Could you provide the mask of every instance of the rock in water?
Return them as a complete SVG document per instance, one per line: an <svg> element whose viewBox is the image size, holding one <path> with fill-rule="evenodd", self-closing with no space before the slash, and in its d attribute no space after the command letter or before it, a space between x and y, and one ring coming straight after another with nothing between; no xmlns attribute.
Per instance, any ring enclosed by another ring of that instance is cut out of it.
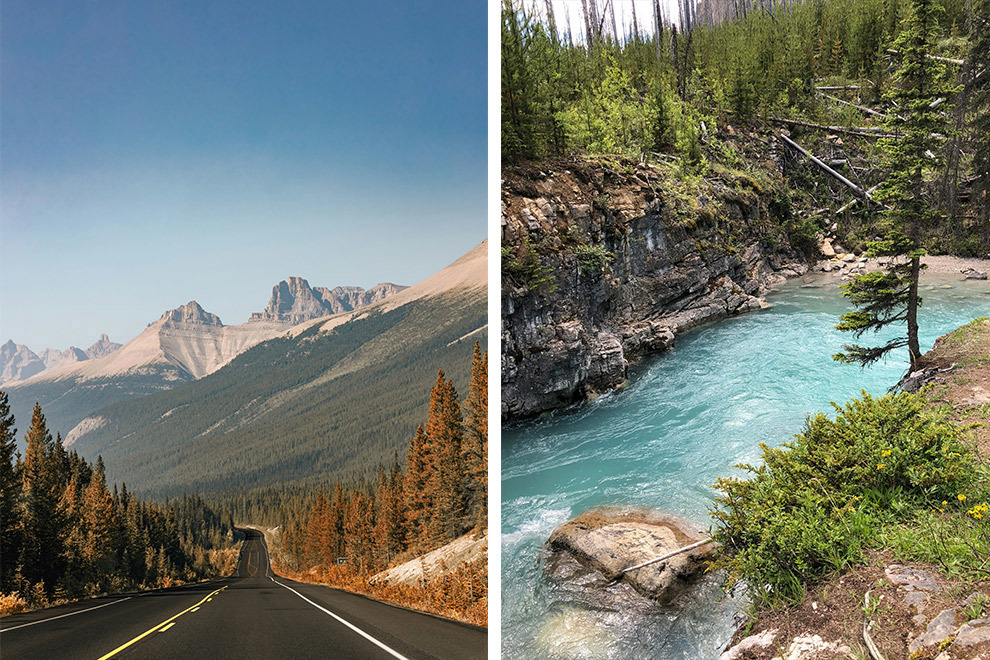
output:
<svg viewBox="0 0 990 660"><path fill-rule="evenodd" d="M674 587L682 585L687 579L703 570L714 551L713 545L707 544L669 559L625 573L624 569L661 556L688 545L704 540L706 536L685 521L665 513L643 509L621 508L596 508L582 514L555 529L546 544L550 554L547 569L550 574L567 579L575 579L575 570L558 570L558 564L570 558L608 578L619 577L641 594L655 600L668 601Z"/></svg>

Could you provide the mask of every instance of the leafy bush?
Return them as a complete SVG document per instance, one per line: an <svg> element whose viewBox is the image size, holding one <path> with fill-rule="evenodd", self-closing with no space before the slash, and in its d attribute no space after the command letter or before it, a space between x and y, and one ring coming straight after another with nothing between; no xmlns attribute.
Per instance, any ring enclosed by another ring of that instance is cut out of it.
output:
<svg viewBox="0 0 990 660"><path fill-rule="evenodd" d="M614 254L608 251L602 245L579 245L573 250L578 259L578 265L580 274L584 276L601 273L605 266L615 258Z"/></svg>
<svg viewBox="0 0 990 660"><path fill-rule="evenodd" d="M924 397L905 393L875 399L866 393L837 409L834 421L821 413L809 419L804 432L779 449L762 445L763 466L738 466L754 474L751 479L721 478L714 486L724 494L717 498L715 537L723 548L716 566L726 569L731 580L747 579L755 600L767 606L800 599L804 584L860 560L865 547L876 547L880 533L924 511L936 508L943 502L961 503L958 498L974 480L974 460L968 448L960 442L958 431L939 412L926 409Z"/></svg>
<svg viewBox="0 0 990 660"><path fill-rule="evenodd" d="M556 291L556 281L551 268L541 263L538 245L533 241L531 236L527 236L524 242L516 253L511 247L503 247L501 252L502 264L502 272L518 279L528 290L532 291L537 289L544 284L548 284L550 293Z"/></svg>

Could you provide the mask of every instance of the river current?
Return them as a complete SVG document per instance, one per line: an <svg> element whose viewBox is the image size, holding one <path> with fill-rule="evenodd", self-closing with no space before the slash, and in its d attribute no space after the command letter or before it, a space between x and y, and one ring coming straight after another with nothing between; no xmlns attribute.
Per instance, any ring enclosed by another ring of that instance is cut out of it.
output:
<svg viewBox="0 0 990 660"><path fill-rule="evenodd" d="M790 281L769 296L772 308L710 324L678 337L674 350L643 362L631 371L628 387L587 403L502 430L502 656L515 659L642 658L697 660L716 657L732 634L741 603L724 596L716 578L707 578L674 609L637 601L596 605L544 579L540 558L540 548L556 526L594 505L619 504L654 507L675 513L707 529L715 479L739 473L734 464L759 462L758 442L776 446L802 430L807 414L831 411L830 401L842 402L861 393L882 394L907 370L906 351L868 369L834 363L830 356L854 338L833 328L840 314L850 309L830 276L808 276ZM922 351L928 350L936 338L980 316L990 316L990 282L960 281L960 276L926 275L922 283L923 306L919 312ZM864 336L861 343L878 343L893 333Z"/></svg>

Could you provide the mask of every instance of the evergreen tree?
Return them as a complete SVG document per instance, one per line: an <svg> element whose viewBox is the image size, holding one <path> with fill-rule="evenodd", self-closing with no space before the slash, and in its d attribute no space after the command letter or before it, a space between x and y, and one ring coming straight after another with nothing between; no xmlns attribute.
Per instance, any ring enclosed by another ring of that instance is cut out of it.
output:
<svg viewBox="0 0 990 660"><path fill-rule="evenodd" d="M464 469L463 483L462 487L465 494L465 527L483 530L487 524L487 486L488 408L487 392L488 386L487 352L482 356L480 344L476 341L472 364L472 377L468 395L464 404L465 414L462 450L462 462Z"/></svg>
<svg viewBox="0 0 990 660"><path fill-rule="evenodd" d="M915 370L921 357L917 315L921 300L918 294L923 234L938 221L936 206L926 192L926 174L937 166L939 147L937 134L945 132L946 121L943 114L955 90L943 81L945 64L929 56L938 34L938 19L942 11L937 0L913 0L912 9L896 42L902 61L889 96L900 114L888 119L889 130L901 136L881 143L886 157L887 177L876 196L891 207L883 214L888 236L869 245L870 256L887 258L887 266L879 271L858 275L843 287L843 292L858 309L843 315L837 329L852 332L857 338L868 331L877 331L893 323L906 323L906 334L877 347L846 345L833 358L840 361L865 365L872 364L894 349L907 346L910 358L910 370Z"/></svg>
<svg viewBox="0 0 990 660"><path fill-rule="evenodd" d="M394 555L398 553L400 549L398 532L400 525L398 510L398 494L395 490L394 482L385 471L383 467L379 466L377 491L376 495L377 513L374 531L374 543L379 554L380 563L384 566L389 565Z"/></svg>
<svg viewBox="0 0 990 660"><path fill-rule="evenodd" d="M14 589L14 578L17 560L20 550L20 523L17 511L20 497L20 477L17 463L15 419L11 413L7 393L0 390L0 593L6 593Z"/></svg>
<svg viewBox="0 0 990 660"><path fill-rule="evenodd" d="M85 575L90 589L94 593L101 593L110 589L118 568L118 558L117 551L121 544L117 513L112 497L105 483L105 473L101 458L98 458L97 467L83 495L82 504L81 526L84 531L85 537L82 556Z"/></svg>
<svg viewBox="0 0 990 660"><path fill-rule="evenodd" d="M416 550L419 546L426 533L426 528L432 501L427 489L427 484L433 465L430 445L423 426L419 425L410 443L406 459L406 471L403 483L403 500L405 507L405 529L408 545Z"/></svg>
<svg viewBox="0 0 990 660"><path fill-rule="evenodd" d="M461 414L457 394L451 380L445 380L444 372L440 369L436 384L431 392L431 400L428 420L424 430L433 453L434 463L427 482L427 491L432 503L427 538L429 546L436 547L456 537L462 530L463 503L461 485L463 470L461 451L463 431Z"/></svg>
<svg viewBox="0 0 990 660"><path fill-rule="evenodd" d="M62 574L62 537L63 527L57 504L65 487L61 480L63 450L56 448L40 406L36 403L33 411L31 426L25 436L27 446L22 473L22 541L19 566L23 579L31 586L41 583L46 595L52 595L57 578Z"/></svg>

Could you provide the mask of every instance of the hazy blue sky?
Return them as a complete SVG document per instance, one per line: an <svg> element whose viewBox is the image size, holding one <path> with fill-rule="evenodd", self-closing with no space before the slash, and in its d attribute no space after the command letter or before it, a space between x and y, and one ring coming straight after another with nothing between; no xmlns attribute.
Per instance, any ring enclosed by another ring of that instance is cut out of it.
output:
<svg viewBox="0 0 990 660"><path fill-rule="evenodd" d="M0 343L11 338L36 350L90 345L102 331L118 342L128 341L163 312L193 299L231 325L264 308L274 284L292 274L307 278L312 285L373 285L383 280L412 285L477 245L486 235L486 8L483 2L444 1L328 2L265 1L117 2L10 0L2 3L0 68Z"/></svg>

